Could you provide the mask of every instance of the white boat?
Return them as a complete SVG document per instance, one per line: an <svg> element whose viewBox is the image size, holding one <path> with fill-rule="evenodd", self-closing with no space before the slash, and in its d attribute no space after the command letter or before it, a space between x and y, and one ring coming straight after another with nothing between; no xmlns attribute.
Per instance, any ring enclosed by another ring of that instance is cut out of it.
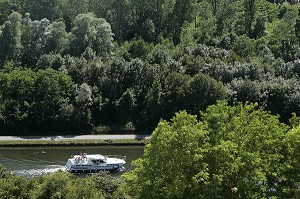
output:
<svg viewBox="0 0 300 199"><path fill-rule="evenodd" d="M98 154L88 155L84 153L84 154L79 155L75 155L68 159L66 166L65 166L67 171L74 173L92 173L105 170L110 170L108 171L115 170L123 170L124 168L125 160L126 156L110 156L112 155L106 156Z"/></svg>

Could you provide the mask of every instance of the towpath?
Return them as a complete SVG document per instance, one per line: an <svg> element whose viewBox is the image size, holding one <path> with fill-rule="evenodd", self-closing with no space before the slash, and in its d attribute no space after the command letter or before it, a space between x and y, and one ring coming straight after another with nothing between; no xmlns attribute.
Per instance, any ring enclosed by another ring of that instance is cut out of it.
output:
<svg viewBox="0 0 300 199"><path fill-rule="evenodd" d="M0 141L18 141L25 140L23 141L30 140L113 140L132 139L149 139L150 137L150 135L137 135L131 134L129 135L80 135L72 136L74 135L66 136L0 136Z"/></svg>

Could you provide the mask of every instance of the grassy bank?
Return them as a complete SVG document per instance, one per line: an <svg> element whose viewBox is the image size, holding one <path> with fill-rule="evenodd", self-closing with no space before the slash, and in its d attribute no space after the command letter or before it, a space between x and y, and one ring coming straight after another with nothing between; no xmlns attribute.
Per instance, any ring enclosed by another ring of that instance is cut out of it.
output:
<svg viewBox="0 0 300 199"><path fill-rule="evenodd" d="M7 140L0 141L0 147L8 147L12 146L12 147L16 146L20 147L35 146L111 146L109 145L118 146L134 145L132 146L141 145L145 145L150 140L140 139L142 140L136 139L127 139L107 140L100 140L96 139L98 140L26 140L18 141L5 141Z"/></svg>

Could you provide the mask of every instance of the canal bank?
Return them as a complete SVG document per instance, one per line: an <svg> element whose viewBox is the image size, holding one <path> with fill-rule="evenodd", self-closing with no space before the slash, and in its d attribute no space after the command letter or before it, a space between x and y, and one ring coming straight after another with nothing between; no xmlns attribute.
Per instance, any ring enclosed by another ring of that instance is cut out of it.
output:
<svg viewBox="0 0 300 199"><path fill-rule="evenodd" d="M67 136L0 136L0 147L11 147L16 146L20 147L37 146L142 146L148 143L150 139L150 135L134 135L89 135Z"/></svg>

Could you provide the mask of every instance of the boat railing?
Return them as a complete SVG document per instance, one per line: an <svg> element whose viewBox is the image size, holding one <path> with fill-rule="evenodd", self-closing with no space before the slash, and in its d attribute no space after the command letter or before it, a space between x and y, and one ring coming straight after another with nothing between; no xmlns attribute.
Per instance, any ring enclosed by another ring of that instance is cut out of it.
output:
<svg viewBox="0 0 300 199"><path fill-rule="evenodd" d="M120 155L103 155L106 157L110 158L114 158L126 160L126 156Z"/></svg>

